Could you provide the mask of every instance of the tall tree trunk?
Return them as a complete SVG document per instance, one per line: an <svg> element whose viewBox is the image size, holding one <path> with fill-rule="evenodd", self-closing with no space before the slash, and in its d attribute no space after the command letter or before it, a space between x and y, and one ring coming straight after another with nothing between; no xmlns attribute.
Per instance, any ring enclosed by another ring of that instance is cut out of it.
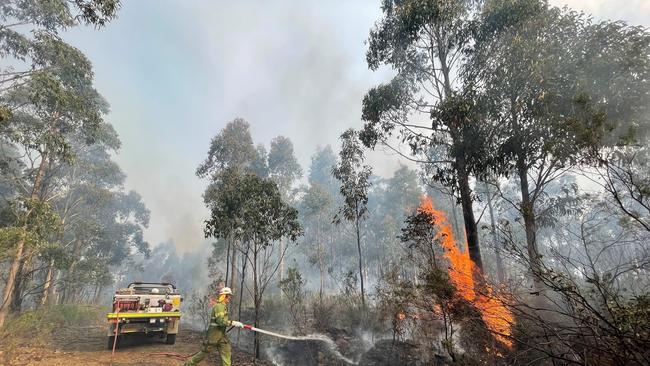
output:
<svg viewBox="0 0 650 366"><path fill-rule="evenodd" d="M228 242L227 246L226 263L225 280L224 284L226 285L224 286L228 286L229 275L231 255L231 242L232 242L231 238L228 238L227 242Z"/></svg>
<svg viewBox="0 0 650 366"><path fill-rule="evenodd" d="M231 264L230 272L231 270L230 279L230 286L233 292L236 290L237 278L237 256L239 248L237 243L233 240L232 247L232 251L231 255L232 255L230 262Z"/></svg>
<svg viewBox="0 0 650 366"><path fill-rule="evenodd" d="M253 269L253 280L254 314L254 327L259 327L259 312L261 304L261 300L258 275L258 264L257 260L258 254L258 249L256 244L252 244L256 246L253 249ZM256 331L254 334L254 351L255 359L259 359L259 335Z"/></svg>
<svg viewBox="0 0 650 366"><path fill-rule="evenodd" d="M58 270L54 272L56 273L54 284L51 287L51 291L49 296L51 300L49 301L53 304L60 304L60 292L61 276L62 270Z"/></svg>
<svg viewBox="0 0 650 366"><path fill-rule="evenodd" d="M73 260L65 276L64 281L63 289L60 303L69 303L73 293L74 293L76 265L77 266L79 261L75 258L80 258L81 254L81 244L78 240L74 240L73 245Z"/></svg>
<svg viewBox="0 0 650 366"><path fill-rule="evenodd" d="M25 255L25 242L27 227L27 222L29 218L29 213L25 217L25 222L23 226L23 232L20 236L16 246L16 250L7 278L3 293L2 301L0 304L0 329L4 324L9 313L11 304L11 300L15 287L17 278L21 265L24 266ZM32 187L31 198L33 200L38 199L40 192L42 179L43 179L48 162L48 157L46 152L41 154L41 161Z"/></svg>
<svg viewBox="0 0 650 366"><path fill-rule="evenodd" d="M279 283L283 280L284 274L284 242L281 237L279 241L279 246L280 250L278 255L280 256L279 261L280 259L279 270ZM280 291L280 295L282 298L282 291Z"/></svg>
<svg viewBox="0 0 650 366"><path fill-rule="evenodd" d="M41 306L45 306L48 302L50 293L51 293L53 279L54 269L54 260L52 259L48 265L48 268L43 288L41 299Z"/></svg>
<svg viewBox="0 0 650 366"><path fill-rule="evenodd" d="M101 294L103 290L103 285L101 284L97 284L95 290L95 294L94 294L92 302L95 304L97 304L101 301L99 299Z"/></svg>
<svg viewBox="0 0 650 366"><path fill-rule="evenodd" d="M359 265L360 284L361 288L361 299L363 308L365 309L365 299L364 280L363 267L362 258L361 243L360 236L359 219L358 215L355 221L356 233L358 253Z"/></svg>
<svg viewBox="0 0 650 366"><path fill-rule="evenodd" d="M324 258L325 256L323 238L323 230L321 225L322 219L321 217L318 217L318 221L316 224L317 233L318 257L318 263L320 275L319 288L319 301L322 305L323 292L324 286Z"/></svg>
<svg viewBox="0 0 650 366"><path fill-rule="evenodd" d="M241 276L240 287L238 307L238 314L237 318L240 322L241 320L242 308L244 288L244 283L246 276L247 261L249 254L250 247L247 243L246 251L242 258L242 272ZM238 329L237 344L239 344L239 337L242 329Z"/></svg>
<svg viewBox="0 0 650 366"><path fill-rule="evenodd" d="M18 244L16 249L16 253L12 262L3 294L2 302L0 305L0 327L3 326L10 309L10 304L12 297L17 276L19 272L20 266L22 262L21 258L22 258L24 247L24 237L26 229L24 227L23 237L19 239Z"/></svg>
<svg viewBox="0 0 650 366"><path fill-rule="evenodd" d="M18 272L17 271L16 280L14 286L10 308L11 312L21 312L22 303L23 289L25 285L26 276L25 274L26 270L25 269L28 264L26 258L20 261Z"/></svg>
<svg viewBox="0 0 650 366"><path fill-rule="evenodd" d="M522 158L519 158L517 164L518 174L520 179L521 199L522 197L521 211L524 221L528 256L530 268L532 274L535 290L538 294L544 289L540 279L541 271L541 257L539 253L536 241L536 226L534 210L534 202L531 200L528 179L528 170Z"/></svg>
<svg viewBox="0 0 650 366"><path fill-rule="evenodd" d="M74 290L73 288L74 284L75 271L77 263L77 261L73 261L70 266L66 274L64 282L63 291L61 297L61 304L70 302L70 297Z"/></svg>
<svg viewBox="0 0 650 366"><path fill-rule="evenodd" d="M471 195L471 189L469 185L469 175L466 171L465 161L461 158L457 158L457 166L459 189L463 214L466 237L468 248L470 258L481 271L483 268L479 244L478 230L473 211L473 201Z"/></svg>
<svg viewBox="0 0 650 366"><path fill-rule="evenodd" d="M318 244L318 255L319 267L320 277L319 296L319 300L322 305L323 292L324 284L324 255L322 247L322 243L319 239Z"/></svg>
<svg viewBox="0 0 650 366"><path fill-rule="evenodd" d="M486 181L484 184L487 195L487 200L489 213L490 217L491 227L491 233L494 241L497 272L497 279L499 283L503 283L505 281L503 264L500 250L501 248L496 229L496 224L493 206L492 203L492 197L489 188L489 186Z"/></svg>
<svg viewBox="0 0 650 366"><path fill-rule="evenodd" d="M473 208L473 201L471 195L471 190L469 184L469 172L464 157L461 155L455 158L456 168L462 207L466 237L468 248L470 258L481 271L483 269L480 251L477 225L474 217ZM437 56L440 63L440 69L443 81L445 100L453 96L453 92L452 88L450 60L448 60L448 53L447 48L448 40L440 28L437 28L434 35L435 42L438 53ZM451 134L455 143L459 141L455 138L460 135L457 131ZM434 68L433 73L437 72Z"/></svg>

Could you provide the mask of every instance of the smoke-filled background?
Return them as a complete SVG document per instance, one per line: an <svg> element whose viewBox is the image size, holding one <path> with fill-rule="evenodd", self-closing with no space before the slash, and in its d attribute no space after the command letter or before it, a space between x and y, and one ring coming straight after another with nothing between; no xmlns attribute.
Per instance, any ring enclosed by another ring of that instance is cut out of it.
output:
<svg viewBox="0 0 650 366"><path fill-rule="evenodd" d="M649 223L647 156L650 3L640 0L619 3L608 0L376 1L104 1L98 18L84 2L25 3L11 0L1 9L0 46L1 205L0 262L4 294L0 308L0 342L25 329L20 315L68 305L110 305L114 291L133 281L170 282L183 294L184 327L204 331L214 294L226 284L235 290L229 316L249 324L304 339L297 343L233 330L231 338L238 350L277 365L316 365L647 364L648 355Z"/></svg>
<svg viewBox="0 0 650 366"><path fill-rule="evenodd" d="M338 145L338 136L344 128L361 126L361 101L368 88L391 77L390 69L370 72L365 62L367 33L381 14L378 1L336 1L320 4L316 2L218 1L177 2L140 1L123 5L119 16L109 27L93 33L74 29L62 35L93 60L97 89L111 102L111 112L107 118L119 132L123 145L116 159L127 175L126 186L139 192L152 213L150 225L144 235L152 245L172 240L180 252L196 249L203 240L202 224L207 214L201 198L205 185L194 174L197 165L204 157L210 138L235 117L242 117L250 123L254 141L266 144L277 135L288 136L294 144L296 157L305 170L317 146ZM553 4L585 11L600 19L619 19L640 25L650 25L647 15L648 4L641 0L617 4L606 0L578 1L552 0ZM388 150L386 154L372 154L371 161L377 175L389 177L401 160Z"/></svg>

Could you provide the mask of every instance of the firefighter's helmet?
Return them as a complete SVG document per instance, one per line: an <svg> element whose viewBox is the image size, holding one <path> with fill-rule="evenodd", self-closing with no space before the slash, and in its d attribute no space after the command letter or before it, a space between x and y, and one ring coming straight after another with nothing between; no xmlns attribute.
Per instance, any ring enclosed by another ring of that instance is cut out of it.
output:
<svg viewBox="0 0 650 366"><path fill-rule="evenodd" d="M219 295L232 295L233 292L232 292L231 288L227 287L223 287L219 292Z"/></svg>

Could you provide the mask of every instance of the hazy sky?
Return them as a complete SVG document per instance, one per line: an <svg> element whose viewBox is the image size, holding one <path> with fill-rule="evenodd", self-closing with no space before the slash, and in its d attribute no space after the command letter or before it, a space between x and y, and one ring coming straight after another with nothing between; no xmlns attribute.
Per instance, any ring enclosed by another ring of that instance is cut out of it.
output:
<svg viewBox="0 0 650 366"><path fill-rule="evenodd" d="M390 77L389 71L374 73L368 70L365 61L365 41L374 22L380 18L380 0L328 1L296 0L292 1L250 0L227 1L215 0L194 1L124 0L118 17L103 30L76 29L66 33L65 38L85 53L94 65L97 88L112 106L107 120L114 125L122 140L122 147L116 159L127 175L126 187L140 193L151 212L151 223L144 237L153 245L172 239L181 251L196 248L203 239L202 223L209 213L203 206L201 195L206 183L195 177L194 171L207 152L210 138L234 117L242 117L250 123L254 142L267 144L277 135L287 136L293 141L297 157L306 172L316 145L336 144L337 137L346 127L360 127L361 101L366 89ZM622 19L634 24L650 25L650 0L550 0L555 5L568 5L595 15L599 19ZM387 175L399 164L397 156L377 153L370 158L378 174Z"/></svg>

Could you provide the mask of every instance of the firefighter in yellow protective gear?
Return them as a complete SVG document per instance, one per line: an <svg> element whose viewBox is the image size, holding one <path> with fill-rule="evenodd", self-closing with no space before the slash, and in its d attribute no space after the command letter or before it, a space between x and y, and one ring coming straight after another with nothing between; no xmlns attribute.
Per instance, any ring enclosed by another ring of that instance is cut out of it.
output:
<svg viewBox="0 0 650 366"><path fill-rule="evenodd" d="M183 365L190 366L196 365L202 361L209 353L216 349L219 353L222 366L231 366L231 345L226 333L226 327L231 326L242 328L244 326L241 322L229 320L227 306L231 301L232 291L229 287L225 287L220 290L218 300L214 306L211 313L210 322L202 349L191 357L189 361Z"/></svg>

